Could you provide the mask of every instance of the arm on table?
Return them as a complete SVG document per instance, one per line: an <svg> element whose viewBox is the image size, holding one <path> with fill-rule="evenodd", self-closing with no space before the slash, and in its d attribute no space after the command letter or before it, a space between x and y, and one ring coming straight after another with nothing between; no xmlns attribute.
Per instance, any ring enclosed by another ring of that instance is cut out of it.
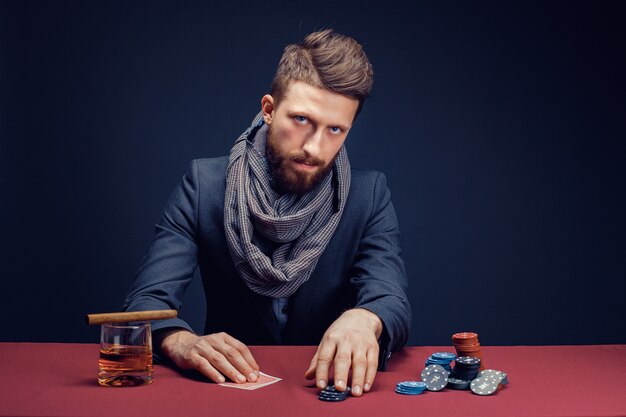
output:
<svg viewBox="0 0 626 417"><path fill-rule="evenodd" d="M348 369L353 368L352 393L357 396L371 388L378 364L383 368L392 351L399 350L406 342L410 326L411 310L407 295L408 283L399 245L400 231L384 175L379 173L375 185L373 194L372 211L360 243L353 269L351 283L357 291L357 308L345 312L332 324L324 335L305 377L316 378L318 387L323 388L328 382L329 366L334 365L334 380L338 390L344 390L347 385ZM384 353L379 361L379 349Z"/></svg>
<svg viewBox="0 0 626 417"><path fill-rule="evenodd" d="M198 249L196 243L198 195L199 184L197 163L192 161L188 172L170 196L155 230L155 235L148 248L127 295L123 308L126 311L172 309L180 310L185 292L192 279L197 266ZM196 369L215 382L223 382L223 374L237 382L245 382L240 379L241 374L246 375L248 380L253 381L258 377L258 366L247 347L229 335L222 333L200 336L194 334L190 326L181 318L153 322L152 327L155 339L156 356L162 353L183 369Z"/></svg>

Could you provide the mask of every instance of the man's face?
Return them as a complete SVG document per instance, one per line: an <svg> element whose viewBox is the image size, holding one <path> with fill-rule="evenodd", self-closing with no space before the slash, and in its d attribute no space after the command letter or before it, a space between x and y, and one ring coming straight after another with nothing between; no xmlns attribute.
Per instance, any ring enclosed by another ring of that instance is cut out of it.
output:
<svg viewBox="0 0 626 417"><path fill-rule="evenodd" d="M291 84L283 98L277 106L271 95L265 95L262 100L262 108L265 121L269 126L266 154L276 186L280 192L302 194L311 190L321 181L332 168L335 159L346 138L355 116L359 101L327 90L315 87L297 80Z"/></svg>

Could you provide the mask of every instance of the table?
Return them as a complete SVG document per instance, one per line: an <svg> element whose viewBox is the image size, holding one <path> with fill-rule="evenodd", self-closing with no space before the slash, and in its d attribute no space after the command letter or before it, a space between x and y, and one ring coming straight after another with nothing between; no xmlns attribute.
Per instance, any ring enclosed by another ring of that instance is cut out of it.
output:
<svg viewBox="0 0 626 417"><path fill-rule="evenodd" d="M250 349L264 372L282 378L281 382L253 391L247 391L223 387L204 381L183 376L178 371L163 365L155 365L154 382L148 386L124 388L100 387L96 381L99 350L96 344L14 343L0 343L0 416L228 416L393 416L464 416L626 416L626 345L481 347L487 368L500 369L508 373L510 384L492 396L477 396L468 391L445 390L414 396L403 396L393 392L398 381L418 379L425 360L431 353L444 350L453 351L453 346L408 347L393 356L387 371L378 373L373 390L360 398L351 398L339 403L327 403L317 399L318 390L302 376L315 350L312 346L286 347L254 346Z"/></svg>

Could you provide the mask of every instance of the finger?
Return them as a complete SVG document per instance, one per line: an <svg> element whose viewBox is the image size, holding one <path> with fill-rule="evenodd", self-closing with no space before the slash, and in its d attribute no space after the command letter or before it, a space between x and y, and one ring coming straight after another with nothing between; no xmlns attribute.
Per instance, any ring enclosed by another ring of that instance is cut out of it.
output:
<svg viewBox="0 0 626 417"><path fill-rule="evenodd" d="M367 360L367 356L365 351L361 352L353 353L352 360L352 379L351 392L353 396L358 396L362 395L364 386L364 382L368 365Z"/></svg>
<svg viewBox="0 0 626 417"><path fill-rule="evenodd" d="M318 349L314 355L310 363L309 367L305 373L305 378L310 380L314 378L316 369L318 355L319 347L318 348Z"/></svg>
<svg viewBox="0 0 626 417"><path fill-rule="evenodd" d="M339 391L343 391L347 388L347 384L348 376L352 362L352 352L349 347L343 348L340 347L338 351L336 352L333 364L334 370L334 385Z"/></svg>
<svg viewBox="0 0 626 417"><path fill-rule="evenodd" d="M230 362L246 377L249 382L253 382L257 380L259 375L259 370L260 368L248 347L243 343L229 335L225 340L227 344L233 347L240 355L234 355L233 361Z"/></svg>
<svg viewBox="0 0 626 417"><path fill-rule="evenodd" d="M378 365L379 348L377 344L368 351L367 358L367 366L363 388L364 392L368 392L373 385L376 374L377 373Z"/></svg>
<svg viewBox="0 0 626 417"><path fill-rule="evenodd" d="M210 355L207 359L213 367L214 367L221 373L232 381L234 382L241 383L246 382L246 377L228 361L226 357L219 352L215 351L214 353Z"/></svg>
<svg viewBox="0 0 626 417"><path fill-rule="evenodd" d="M190 368L195 369L207 377L214 382L218 383L222 383L226 381L225 377L211 365L207 359L199 355L193 355L190 359L188 364Z"/></svg>
<svg viewBox="0 0 626 417"><path fill-rule="evenodd" d="M254 370L251 368L237 349L225 343L213 346L213 350L204 355L215 368L235 382L242 383L248 381L245 375L249 375Z"/></svg>
<svg viewBox="0 0 626 417"><path fill-rule="evenodd" d="M320 345L318 350L315 374L316 375L317 387L323 389L328 385L329 372L335 355L336 346L333 342L327 341L323 341Z"/></svg>

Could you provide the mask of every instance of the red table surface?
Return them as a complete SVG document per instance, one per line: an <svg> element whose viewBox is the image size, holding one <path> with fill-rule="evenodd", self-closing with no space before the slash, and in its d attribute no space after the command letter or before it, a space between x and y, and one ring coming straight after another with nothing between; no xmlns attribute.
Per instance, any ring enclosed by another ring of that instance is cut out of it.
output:
<svg viewBox="0 0 626 417"><path fill-rule="evenodd" d="M252 391L228 388L182 376L176 370L160 365L155 367L153 384L147 386L126 388L101 387L96 383L98 346L94 344L72 344L0 343L0 416L11 416L291 416L347 415L352 416L464 416L626 416L626 345L482 347L485 366L508 372L510 384L492 396L477 396L468 391L445 390L414 396L399 395L394 392L396 382L417 379L427 357L435 351L453 351L453 347L408 347L394 355L386 372L379 372L372 391L359 398L351 397L340 403L330 403L317 400L318 390L302 376L314 352L315 347L250 347L263 372L282 378L280 382Z"/></svg>

